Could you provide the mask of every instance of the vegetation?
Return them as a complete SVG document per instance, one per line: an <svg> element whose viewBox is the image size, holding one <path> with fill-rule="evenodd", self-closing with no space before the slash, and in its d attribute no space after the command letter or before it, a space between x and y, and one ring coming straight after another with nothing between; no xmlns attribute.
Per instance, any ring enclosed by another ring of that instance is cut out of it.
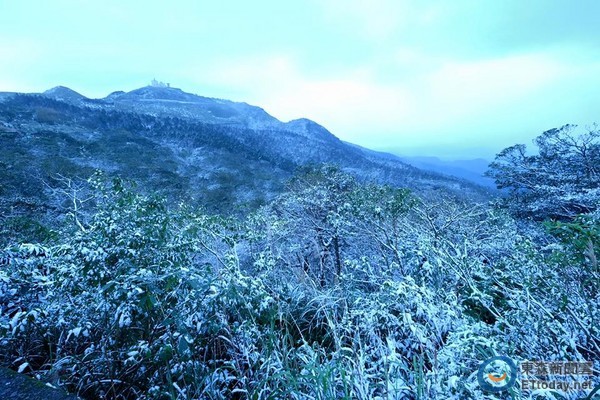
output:
<svg viewBox="0 0 600 400"><path fill-rule="evenodd" d="M595 360L600 358L600 276L594 252L598 245L600 218L597 210L567 221L540 223L517 219L500 208L472 203L445 195L424 199L405 189L361 183L335 166L325 166L305 171L290 181L284 194L242 219L212 216L189 205L171 205L163 198L140 194L124 182L96 175L77 190L64 190L71 208L60 228L47 233L44 243L20 243L13 235L2 253L0 275L0 355L2 364L52 381L87 399L214 399L237 398L260 399L436 399L500 398L481 391L474 373L482 361L499 353L520 360ZM530 392L521 393L518 385L505 395L511 398L542 398ZM566 398L564 393L546 391L543 398Z"/></svg>
<svg viewBox="0 0 600 400"><path fill-rule="evenodd" d="M599 133L595 128L582 132L572 125L546 132L536 140L539 152L530 155L522 144L501 151L489 170L504 194L495 204L459 183L421 174L395 161L344 145L320 126L319 142L311 142L309 129L294 132L221 126L172 115L165 117L112 109L102 101L79 106L37 96L16 96L0 103L0 168L0 364L65 388L85 399L553 399L578 398L581 392L521 391L520 382L506 394L482 392L475 374L482 361L499 354L517 360L593 361L600 359L600 224ZM339 166L321 164L328 157Z"/></svg>
<svg viewBox="0 0 600 400"><path fill-rule="evenodd" d="M225 103L184 93L176 89L151 87L129 93L127 102L121 103L110 100L84 100L72 92L61 97L75 97L69 103L47 96L23 94L0 98L0 172L0 206L12 225L33 221L53 224L60 214L62 198L54 196L57 175L74 180L84 180L98 170L109 176L136 182L138 191L143 194L160 194L172 202L185 201L213 213L243 215L272 200L281 193L285 182L293 176L297 168L310 164L332 163L351 170L362 179L428 191L433 187L440 187L471 195L483 191L465 182L420 171L390 157L371 154L342 142L322 127L309 121L297 121L293 124L281 123L258 108L236 103ZM249 125L215 116L212 107L237 105L250 114L235 114L254 121L257 113L268 121ZM189 113L179 101L161 101L163 96L178 96L198 102ZM32 232L22 240L38 241L44 238ZM158 96L155 102L143 96L147 95Z"/></svg>
<svg viewBox="0 0 600 400"><path fill-rule="evenodd" d="M566 125L560 128L546 131L535 140L538 149L537 154L528 155L526 146L522 144L516 145L503 150L492 164L489 175L495 179L499 188L510 190L510 204L513 212L526 216L530 216L540 219L548 218L569 219L578 215L592 212L598 208L600 196L600 131L595 127L582 132L575 125Z"/></svg>

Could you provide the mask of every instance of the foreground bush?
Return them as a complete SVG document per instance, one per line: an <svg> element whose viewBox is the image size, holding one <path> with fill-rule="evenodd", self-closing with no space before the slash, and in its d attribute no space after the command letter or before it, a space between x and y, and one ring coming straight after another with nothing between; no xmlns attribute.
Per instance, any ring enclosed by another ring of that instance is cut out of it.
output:
<svg viewBox="0 0 600 400"><path fill-rule="evenodd" d="M338 170L325 168L293 183L289 192L241 223L203 214L183 206L168 208L164 201L137 195L118 182L96 185L94 213L43 244L16 244L4 250L0 272L0 356L3 364L57 383L87 399L185 399L208 398L373 399L498 398L481 392L474 374L482 360L501 353L519 360L592 360L600 358L598 278L594 269L580 254L580 245L565 233L554 237L535 225L517 223L504 213L479 205L467 205L447 197L426 203L403 190L359 184ZM561 398L557 393L546 393L547 398ZM518 386L508 396L518 396Z"/></svg>

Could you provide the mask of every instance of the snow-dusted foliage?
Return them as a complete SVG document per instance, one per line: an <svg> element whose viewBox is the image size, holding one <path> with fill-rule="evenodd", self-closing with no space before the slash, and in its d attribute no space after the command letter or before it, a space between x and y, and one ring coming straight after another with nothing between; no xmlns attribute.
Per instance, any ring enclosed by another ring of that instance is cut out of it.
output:
<svg viewBox="0 0 600 400"><path fill-rule="evenodd" d="M295 177L285 194L241 221L207 215L185 206L168 206L165 201L136 194L119 181L94 184L93 213L62 229L44 244L12 244L0 256L0 362L13 368L65 386L85 398L138 399L503 399L481 390L474 374L482 361L494 355L507 355L516 360L600 360L600 278L595 258L600 236L598 213L548 226L516 220L504 211L441 195L426 201L402 189L360 183L335 167L323 167ZM578 394L520 392L519 383L506 395L515 398L569 398Z"/></svg>
<svg viewBox="0 0 600 400"><path fill-rule="evenodd" d="M547 217L560 218L571 218L579 214L592 212L597 209L600 202L600 130L595 126L590 129L583 130L574 125L566 125L560 128L546 131L535 139L538 154L528 154L526 146L521 144L504 149L490 166L489 176L494 178L499 188L509 188L511 196L507 201L512 210L521 214L542 219Z"/></svg>

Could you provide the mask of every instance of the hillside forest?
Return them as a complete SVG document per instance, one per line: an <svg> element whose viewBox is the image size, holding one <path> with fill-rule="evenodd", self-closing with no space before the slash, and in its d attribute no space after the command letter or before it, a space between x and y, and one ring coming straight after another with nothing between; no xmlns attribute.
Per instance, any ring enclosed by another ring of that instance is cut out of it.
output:
<svg viewBox="0 0 600 400"><path fill-rule="evenodd" d="M568 125L540 134L531 149L519 143L500 152L487 171L500 191L489 194L409 185L350 168L351 160L296 166L276 158L278 182L253 187L258 192L268 187L268 195L246 201L242 209L230 210L220 207L245 194L243 184L231 184L237 191L210 191L202 180L180 182L172 175L120 176L104 165L90 163L83 172L68 162L50 175L20 182L32 164L15 149L3 149L0 223L0 364L90 399L577 399L590 392L522 389L520 381L506 393L486 393L477 382L476 371L484 360L501 354L515 360L593 361L597 372L600 354L600 131ZM202 139L230 152L233 139L217 133L198 139L181 120L167 119L189 144ZM231 181L249 176L269 182L259 154ZM112 137L125 143L146 140L123 132ZM0 135L13 138L21 133L5 126ZM57 154L72 148L66 139L57 145ZM360 167L383 170L364 158ZM50 132L29 141L53 141ZM61 117L47 110L41 122ZM196 187L198 196L191 202L186 195ZM242 151L256 151L256 147L235 144ZM109 118L103 124L117 126L122 123ZM165 191L148 190L148 181ZM97 153L112 151L104 146Z"/></svg>

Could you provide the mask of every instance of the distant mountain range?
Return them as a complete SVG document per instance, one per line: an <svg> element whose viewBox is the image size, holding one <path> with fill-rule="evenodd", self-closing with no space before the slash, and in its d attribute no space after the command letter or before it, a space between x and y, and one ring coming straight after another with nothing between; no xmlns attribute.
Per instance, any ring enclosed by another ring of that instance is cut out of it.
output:
<svg viewBox="0 0 600 400"><path fill-rule="evenodd" d="M300 168L323 163L334 163L361 179L411 188L422 193L440 190L459 195L486 199L488 190L465 180L415 168L394 155L373 151L341 141L322 126L305 118L282 123L259 107L236 102L199 96L166 86L148 86L128 92L115 92L102 99L90 99L66 87L59 86L42 93L0 93L0 189L1 207L9 207L13 210L51 210L52 185L57 176L86 178L97 170L136 181L141 190L160 193L174 199L186 199L215 211L228 212L254 208L272 198L283 190L286 181Z"/></svg>
<svg viewBox="0 0 600 400"><path fill-rule="evenodd" d="M490 161L481 158L462 160L443 160L437 157L410 157L399 155L402 160L407 163L421 169L436 172L461 178L495 190L496 186L494 180L483 175L488 169Z"/></svg>

